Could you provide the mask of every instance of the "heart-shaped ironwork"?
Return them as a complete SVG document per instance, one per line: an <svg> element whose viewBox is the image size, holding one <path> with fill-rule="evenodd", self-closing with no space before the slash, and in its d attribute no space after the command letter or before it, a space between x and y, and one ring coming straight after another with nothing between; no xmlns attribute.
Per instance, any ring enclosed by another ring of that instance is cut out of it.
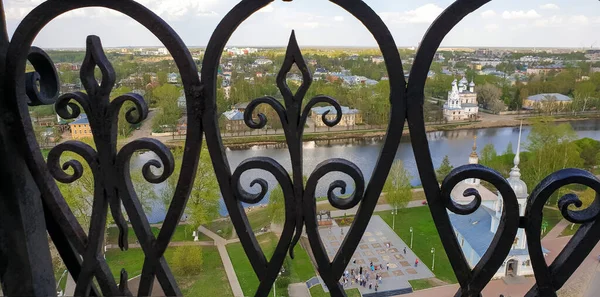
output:
<svg viewBox="0 0 600 297"><path fill-rule="evenodd" d="M544 179L532 192L529 198L524 218L524 227L527 235L529 252L537 284L526 294L527 297L556 296L556 291L561 288L568 279L581 264L600 240L600 220L598 220L600 212L600 201L597 196L600 191L600 180L590 172L579 169L565 169L554 173ZM570 206L581 207L582 203L575 194L567 194L559 199L558 204L562 214L569 222L582 224L578 230L559 254L549 267L546 263L541 244L542 212L545 204L558 189L570 184L578 184L588 186L596 192L596 198L587 208L578 211L569 209Z"/></svg>

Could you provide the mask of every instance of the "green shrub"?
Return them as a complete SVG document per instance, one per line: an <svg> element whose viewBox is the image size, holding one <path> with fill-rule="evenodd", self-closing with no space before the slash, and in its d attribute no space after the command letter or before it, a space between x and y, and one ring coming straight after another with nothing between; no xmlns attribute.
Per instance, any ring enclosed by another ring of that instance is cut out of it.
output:
<svg viewBox="0 0 600 297"><path fill-rule="evenodd" d="M174 252L173 261L173 268L179 273L183 275L196 275L200 273L203 261L202 247L198 246L182 246L177 248Z"/></svg>

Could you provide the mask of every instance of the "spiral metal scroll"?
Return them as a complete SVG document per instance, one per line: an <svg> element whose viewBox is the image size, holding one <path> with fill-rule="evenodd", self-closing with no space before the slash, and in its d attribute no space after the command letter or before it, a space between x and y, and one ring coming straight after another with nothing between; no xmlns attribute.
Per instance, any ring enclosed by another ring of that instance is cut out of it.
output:
<svg viewBox="0 0 600 297"><path fill-rule="evenodd" d="M361 203L356 222L351 228L339 254L346 255L353 253L373 211L396 152L402 133L406 110L403 99L405 82L400 58L394 42L386 26L372 9L361 1L331 1L347 10L365 24L377 41L385 57L391 86L390 100L392 104L390 129L370 183L366 188L364 178L356 166L347 160L331 160L321 165L312 173L305 188L302 169L302 138L305 123L312 107L319 103L325 103L331 106L336 113L333 117L327 113L321 117L327 126L336 126L342 119L342 108L335 99L322 95L311 98L303 108L302 102L312 81L310 72L304 60L293 31L290 37L284 61L276 81L283 98L283 103L271 97L263 97L252 100L244 112L244 120L247 126L254 129L265 128L269 119L263 114L253 115L259 104L266 104L275 110L284 128L286 141L292 162L291 191L284 191L286 202L286 213L293 214L293 218L286 217L285 234L291 228L295 228L295 235L290 242L288 236L282 236L278 246L289 245L290 255L302 232L302 226L306 224L313 253L322 253L323 247L316 230L314 206L315 202L314 192L318 180L327 172L339 172L348 174L354 181L356 188L348 199L337 197L333 190L339 189L344 192L347 184L339 180L330 185L328 196L333 205L345 210ZM249 16L273 1L267 0L241 1L224 18L211 38L203 62L202 75L208 107L202 122L207 131L207 141L223 197L233 223L251 263L261 282L255 296L265 296L272 284L272 278L261 278L265 263L264 258L249 227L241 202L256 203L266 195L267 183L260 179L253 180L250 186L259 186L261 191L249 193L238 183L240 173L250 169L259 169L268 166L279 168L275 161L268 159L248 159L231 174L218 131L216 108L216 82L218 63L224 46L236 27ZM320 275L325 281L332 294L336 296L345 294L337 282L348 262L348 258L339 256L333 263L323 257L317 259ZM286 76L294 64L300 69L304 81L294 94L287 85ZM286 224L290 218L294 222Z"/></svg>
<svg viewBox="0 0 600 297"><path fill-rule="evenodd" d="M600 240L600 201L598 197L600 190L600 180L590 172L578 169L565 169L554 173L544 179L532 192L528 200L525 215L525 230L528 240L528 246L537 284L526 294L527 297L550 296L557 296L556 291L562 287ZM569 193L558 200L558 205L564 217L570 222L583 224L549 267L542 252L541 239L541 231L544 205L557 190L570 184L578 184L586 186L596 191L596 197L588 207L582 210L570 210L569 206L581 207L582 203L577 196Z"/></svg>
<svg viewBox="0 0 600 297"><path fill-rule="evenodd" d="M30 171L42 194L48 230L73 278L77 281L76 295L107 295L112 296L131 295L126 285L127 273L121 273L121 287L117 285L106 263L99 254L102 240L108 202L120 228L120 245L125 249L127 245L125 233L127 228L120 210L121 199L132 195L118 179L116 157L116 127L119 111L125 101L133 102L134 107L126 112L126 120L131 123L138 123L145 119L148 111L144 101L139 95L127 94L110 102L108 98L115 80L114 73L103 52L98 37L88 37L86 57L81 70L81 78L87 93L76 93L66 94L57 99L59 82L52 62L42 50L31 46L32 41L40 30L55 17L73 9L93 6L109 8L126 14L150 30L168 49L180 70L187 101L189 129L185 147L184 162L174 197L159 235L154 244L155 250L145 251L146 257L138 294L146 296L151 294L154 279L158 279L166 295L182 295L162 257L183 212L195 174L201 143L202 132L200 118L202 102L200 98L201 88L195 64L187 48L175 32L161 19L141 4L130 0L50 0L42 3L28 14L17 28L7 49L5 69L5 96L10 99L17 123L12 126L27 137L15 140L16 146L33 153L26 161ZM68 119L76 118L85 111L92 127L96 151L75 142L59 145L50 153L48 166L44 160L32 131L27 105L51 104L55 102L57 112L62 117ZM53 178L61 182L73 182L81 175L84 166L75 160L66 161L61 169L60 155L64 151L80 152L90 167L95 180L95 196L89 236L83 230L59 192ZM151 161L142 168L145 178L152 183L164 178L153 175L149 168L158 166L158 161ZM25 75L23 70L27 58L34 67L36 72ZM145 236L138 232L143 221L131 220L137 238ZM95 65L102 71L102 83L98 84L93 76ZM91 277L95 277L101 292L91 283ZM169 162L162 161L161 166L168 166ZM66 174L66 169L73 170L73 174Z"/></svg>
<svg viewBox="0 0 600 297"><path fill-rule="evenodd" d="M474 200L466 205L457 204L451 197L451 192L458 183L468 179L477 178L491 183L503 197L502 215L496 232L488 249L474 268L471 270L459 243L447 213L444 218L449 223L436 226L461 287L455 296L479 296L486 285L502 265L505 259L496 255L508 255L511 249L519 227L519 207L515 193L506 179L499 173L489 168L479 165L467 165L456 168L446 177L441 186L440 201L430 205L430 209L443 208L460 215L467 215L476 211L481 204L481 197L476 189L470 188L463 192L464 197L474 196Z"/></svg>

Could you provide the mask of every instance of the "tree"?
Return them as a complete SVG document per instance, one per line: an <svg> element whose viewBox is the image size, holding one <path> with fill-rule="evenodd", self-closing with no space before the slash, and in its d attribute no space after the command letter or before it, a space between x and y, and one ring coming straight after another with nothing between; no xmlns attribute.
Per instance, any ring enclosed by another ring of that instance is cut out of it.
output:
<svg viewBox="0 0 600 297"><path fill-rule="evenodd" d="M489 109L495 112L500 111L504 105L502 101L501 102L502 91L501 89L489 83L487 83L477 88L477 97L478 103L482 105L485 109Z"/></svg>
<svg viewBox="0 0 600 297"><path fill-rule="evenodd" d="M185 246L176 247L174 252L173 259L173 263L172 263L174 270L185 276L191 276L198 275L202 270L203 258L202 247L193 245L183 245Z"/></svg>
<svg viewBox="0 0 600 297"><path fill-rule="evenodd" d="M163 106L171 104L176 103L181 94L180 90L174 85L169 84L165 84L155 88L152 92L154 97L157 101L159 106Z"/></svg>
<svg viewBox="0 0 600 297"><path fill-rule="evenodd" d="M412 187L410 182L412 177L409 172L405 169L401 160L395 160L389 174L384 186L385 198L388 204L392 205L394 208L399 209L404 208L412 198Z"/></svg>
<svg viewBox="0 0 600 297"><path fill-rule="evenodd" d="M479 163L484 166L491 167L491 165L493 161L493 159L497 157L497 153L493 144L489 143L485 145L481 151L481 155L479 159Z"/></svg>
<svg viewBox="0 0 600 297"><path fill-rule="evenodd" d="M211 158L204 144L199 159L196 175L186 207L185 212L189 217L190 224L193 230L196 230L200 225L205 224L219 217L220 201L220 192L218 183L213 168ZM173 174L167 181L164 187L160 193L160 198L167 209L172 200L179 177L182 164L183 151L179 149L172 150L175 161L175 169Z"/></svg>
<svg viewBox="0 0 600 297"><path fill-rule="evenodd" d="M271 192L269 198L269 202L267 206L267 212L270 218L272 223L279 224L283 223L285 219L285 201L283 191L280 185L277 185Z"/></svg>
<svg viewBox="0 0 600 297"><path fill-rule="evenodd" d="M581 108L581 111L585 111L589 107L588 104L589 100L593 98L596 94L596 86L592 81L587 81L581 83L577 85L575 89L574 94L573 106Z"/></svg>
<svg viewBox="0 0 600 297"><path fill-rule="evenodd" d="M448 176L453 169L454 168L450 163L448 155L446 155L442 161L439 168L436 171L436 175L438 182L442 182L445 178L447 176Z"/></svg>
<svg viewBox="0 0 600 297"><path fill-rule="evenodd" d="M506 149L505 150L503 154L513 154L513 147L512 142L509 142Z"/></svg>
<svg viewBox="0 0 600 297"><path fill-rule="evenodd" d="M574 167L575 168L581 167L585 164L580 155L577 145L572 141L578 136L569 123L557 125L552 124L550 119L543 118L534 122L532 129L528 137L529 144L527 148L531 154L527 161L523 163L522 169L523 173L523 180L527 183L528 187L532 188L538 184L541 180L552 173L561 169Z"/></svg>

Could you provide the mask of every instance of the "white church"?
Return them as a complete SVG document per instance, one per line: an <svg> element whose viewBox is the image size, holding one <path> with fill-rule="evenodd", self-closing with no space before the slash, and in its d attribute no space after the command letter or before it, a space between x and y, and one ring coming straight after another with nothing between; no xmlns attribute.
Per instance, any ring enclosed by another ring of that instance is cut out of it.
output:
<svg viewBox="0 0 600 297"><path fill-rule="evenodd" d="M482 204L472 215L458 215L449 211L449 216L461 248L470 266L474 267L487 250L497 230L502 214L503 201L500 193L494 193L481 185L479 179L469 179L459 183L451 192L452 199L458 203L469 203L474 198L473 196L465 197L461 194L468 188L475 188L481 194ZM520 227L509 254L502 266L493 277L500 278L508 276L520 276L533 275L533 271L528 250L525 230ZM520 149L521 131L514 161L514 165L507 180L515 192L518 201L520 216L524 215L528 195L526 183L521 179L520 170L518 166L520 161ZM478 164L476 141L469 159L469 164ZM544 255L547 255L549 251L543 248Z"/></svg>
<svg viewBox="0 0 600 297"><path fill-rule="evenodd" d="M463 121L471 119L476 119L478 115L477 93L475 91L475 85L473 81L469 83L464 76L458 83L455 79L452 84L452 89L448 93L448 98L443 108L443 113L445 120L449 122L454 121Z"/></svg>

